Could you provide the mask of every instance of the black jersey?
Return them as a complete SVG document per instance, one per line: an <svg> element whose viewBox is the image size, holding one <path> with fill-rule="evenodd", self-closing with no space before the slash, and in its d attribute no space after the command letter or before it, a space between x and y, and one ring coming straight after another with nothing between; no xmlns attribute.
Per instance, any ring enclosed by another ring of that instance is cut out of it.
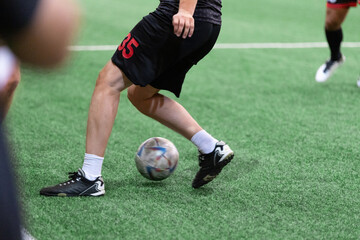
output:
<svg viewBox="0 0 360 240"><path fill-rule="evenodd" d="M221 25L221 11L222 5L221 0L198 0L196 8L193 16L195 20L213 23L214 24ZM179 0L160 0L160 4L157 10L161 11L166 14L170 14L172 16L177 13L179 5Z"/></svg>
<svg viewBox="0 0 360 240"><path fill-rule="evenodd" d="M16 33L20 30L26 27L30 23L35 12L38 0L0 0L0 38L5 38L11 35Z"/></svg>

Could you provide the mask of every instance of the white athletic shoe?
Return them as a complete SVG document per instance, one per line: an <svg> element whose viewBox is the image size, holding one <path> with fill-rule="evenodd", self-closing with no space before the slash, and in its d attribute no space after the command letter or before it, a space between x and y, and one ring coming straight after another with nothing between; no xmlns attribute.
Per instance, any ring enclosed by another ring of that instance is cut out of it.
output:
<svg viewBox="0 0 360 240"><path fill-rule="evenodd" d="M360 87L360 76L359 79L357 81L357 86Z"/></svg>
<svg viewBox="0 0 360 240"><path fill-rule="evenodd" d="M343 54L340 59L336 61L329 60L327 61L322 65L320 67L317 71L315 78L317 82L324 82L329 78L331 77L335 70L345 62L345 57Z"/></svg>

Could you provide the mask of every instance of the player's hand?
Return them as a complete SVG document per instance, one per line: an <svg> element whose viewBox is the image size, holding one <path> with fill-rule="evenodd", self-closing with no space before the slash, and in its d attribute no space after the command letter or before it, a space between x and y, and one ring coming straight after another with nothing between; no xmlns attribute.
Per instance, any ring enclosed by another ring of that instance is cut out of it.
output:
<svg viewBox="0 0 360 240"><path fill-rule="evenodd" d="M184 39L193 35L195 24L193 16L189 12L181 10L179 10L179 12L173 16L173 20L174 34L178 37L182 36L183 40Z"/></svg>

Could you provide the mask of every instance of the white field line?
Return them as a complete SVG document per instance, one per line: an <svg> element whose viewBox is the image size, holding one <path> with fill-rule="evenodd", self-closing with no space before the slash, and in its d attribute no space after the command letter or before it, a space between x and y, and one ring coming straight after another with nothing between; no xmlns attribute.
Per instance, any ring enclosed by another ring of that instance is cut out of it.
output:
<svg viewBox="0 0 360 240"><path fill-rule="evenodd" d="M221 43L215 44L214 49L289 49L310 48L328 48L328 44L325 42L299 42L297 43ZM115 51L118 45L87 45L83 46L70 46L68 50L75 51ZM360 48L360 42L343 42L341 46L345 48Z"/></svg>

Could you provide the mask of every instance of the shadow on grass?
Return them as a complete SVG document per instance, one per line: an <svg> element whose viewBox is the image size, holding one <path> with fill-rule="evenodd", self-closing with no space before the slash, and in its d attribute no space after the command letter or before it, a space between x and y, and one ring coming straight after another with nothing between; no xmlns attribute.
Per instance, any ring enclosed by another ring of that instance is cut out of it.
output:
<svg viewBox="0 0 360 240"><path fill-rule="evenodd" d="M166 182L158 181L154 181L150 182L134 182L133 184L136 186L150 188L155 188L166 187L168 184Z"/></svg>
<svg viewBox="0 0 360 240"><path fill-rule="evenodd" d="M192 189L189 193L194 196L208 196L214 193L214 189L212 187L208 186L206 186L196 189Z"/></svg>
<svg viewBox="0 0 360 240"><path fill-rule="evenodd" d="M110 190L123 187L125 188L129 186L137 188L163 188L167 186L168 185L170 185L164 181L152 181L140 180L142 181L131 179L126 179L120 180L107 180L106 182L106 186L107 190Z"/></svg>
<svg viewBox="0 0 360 240"><path fill-rule="evenodd" d="M260 163L260 161L256 159L252 158L247 158L249 159L240 159L239 164L239 169L238 167L239 172L237 173L244 174L248 174L252 172L253 170L257 168Z"/></svg>
<svg viewBox="0 0 360 240"><path fill-rule="evenodd" d="M136 175L122 179L106 179L106 191L112 191L120 188L129 189L133 189L135 192L140 189L152 191L162 190L166 189L166 191L171 192L184 191L193 196L208 196L214 193L220 187L219 184L224 184L226 185L236 181L242 181L241 178L245 178L261 164L259 160L252 158L242 158L231 162L214 181L198 189L192 189L191 184L192 180L195 175L198 168L194 167L183 169L182 172L171 178L161 181L152 181L140 178Z"/></svg>

